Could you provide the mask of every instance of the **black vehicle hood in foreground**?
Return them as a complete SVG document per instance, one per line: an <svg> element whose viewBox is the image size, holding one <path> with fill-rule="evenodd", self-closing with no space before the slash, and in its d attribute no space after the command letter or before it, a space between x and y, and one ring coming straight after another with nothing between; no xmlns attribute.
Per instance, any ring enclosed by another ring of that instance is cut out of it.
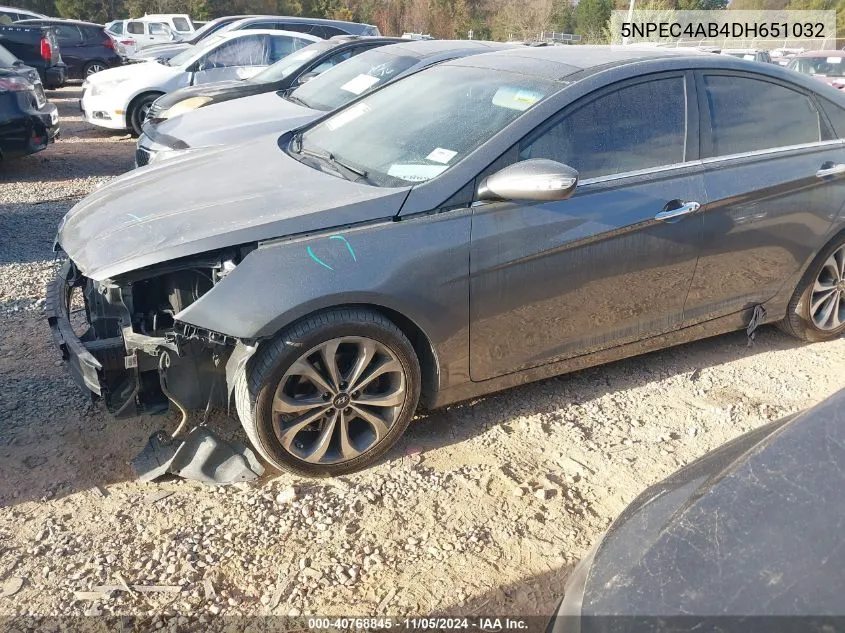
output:
<svg viewBox="0 0 845 633"><path fill-rule="evenodd" d="M845 389L812 409L768 425L727 444L647 490L617 519L599 546L588 574L582 604L581 616L818 616L845 615L845 493ZM581 631L645 630L655 622L641 619L588 618ZM711 621L705 618L702 630L710 630Z"/></svg>
<svg viewBox="0 0 845 633"><path fill-rule="evenodd" d="M156 100L157 109L162 112L176 104L189 98L198 96L207 97L211 99L206 105L210 105L229 100L277 90L276 82L262 83L245 80L231 80L186 87L166 94Z"/></svg>
<svg viewBox="0 0 845 633"><path fill-rule="evenodd" d="M394 216L399 210L410 188L381 188L352 182L300 163L279 149L277 134L257 138L242 145L205 149L155 165L135 170L115 179L74 206L62 220L57 237L58 244L83 274L97 281L172 259L231 246Z"/></svg>

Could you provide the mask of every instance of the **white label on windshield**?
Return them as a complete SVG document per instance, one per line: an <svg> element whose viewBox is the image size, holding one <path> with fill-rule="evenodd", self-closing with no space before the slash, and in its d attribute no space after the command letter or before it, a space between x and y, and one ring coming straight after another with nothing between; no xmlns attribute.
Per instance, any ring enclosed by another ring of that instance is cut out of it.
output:
<svg viewBox="0 0 845 633"><path fill-rule="evenodd" d="M450 150L438 147L433 150L425 159L430 160L436 162L445 164L449 163L454 156L456 156L457 152Z"/></svg>
<svg viewBox="0 0 845 633"><path fill-rule="evenodd" d="M390 176L411 182L420 182L428 180L435 177L447 169L446 165L426 165L404 164L393 164L386 173Z"/></svg>
<svg viewBox="0 0 845 633"><path fill-rule="evenodd" d="M336 115L325 121L325 126L330 130L334 130L341 127L351 121L359 117L369 111L370 107L364 103L359 103L342 111Z"/></svg>
<svg viewBox="0 0 845 633"><path fill-rule="evenodd" d="M748 60L754 61L755 60L755 56L750 54L745 54L747 55L743 55L743 59Z"/></svg>
<svg viewBox="0 0 845 633"><path fill-rule="evenodd" d="M379 78L371 76L367 74L359 74L359 75L341 86L341 89L354 94L358 96L379 81Z"/></svg>
<svg viewBox="0 0 845 633"><path fill-rule="evenodd" d="M528 90L515 88L507 86L503 86L497 90L493 97L492 102L493 105L510 109L522 111L526 110L543 97L543 94Z"/></svg>
<svg viewBox="0 0 845 633"><path fill-rule="evenodd" d="M828 57L826 60L827 63L839 64L842 63L843 58L841 57Z"/></svg>

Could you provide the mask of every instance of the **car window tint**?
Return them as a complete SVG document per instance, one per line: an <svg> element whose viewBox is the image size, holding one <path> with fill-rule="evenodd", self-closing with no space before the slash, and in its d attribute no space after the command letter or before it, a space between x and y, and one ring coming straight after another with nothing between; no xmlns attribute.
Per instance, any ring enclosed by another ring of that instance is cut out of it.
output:
<svg viewBox="0 0 845 633"><path fill-rule="evenodd" d="M338 64L348 59L354 55L356 51L352 49L346 50L331 56L323 61L315 67L310 69L309 72L321 73Z"/></svg>
<svg viewBox="0 0 845 633"><path fill-rule="evenodd" d="M69 25L55 25L53 28L58 40L60 46L70 46L77 45L81 42L81 38L79 30L75 26Z"/></svg>
<svg viewBox="0 0 845 633"><path fill-rule="evenodd" d="M251 35L230 40L221 45L205 57L204 61L207 66L219 68L224 67L264 65L268 64L269 53L266 36L261 35Z"/></svg>
<svg viewBox="0 0 845 633"><path fill-rule="evenodd" d="M797 91L765 81L735 76L705 75L704 80L712 130L712 153L714 157L820 141L820 124L819 115L809 97Z"/></svg>
<svg viewBox="0 0 845 633"><path fill-rule="evenodd" d="M836 138L845 138L845 107L833 103L826 99L821 98L819 99L822 108L825 112L833 128L834 134Z"/></svg>
<svg viewBox="0 0 845 633"><path fill-rule="evenodd" d="M144 23L135 21L137 22L131 22L127 23L127 32L133 34L144 34Z"/></svg>
<svg viewBox="0 0 845 633"><path fill-rule="evenodd" d="M672 77L626 86L588 102L568 115L521 150L520 159L547 158L569 165L578 171L582 179L604 176L684 162L685 156L685 116L686 106L685 83L682 77Z"/></svg>

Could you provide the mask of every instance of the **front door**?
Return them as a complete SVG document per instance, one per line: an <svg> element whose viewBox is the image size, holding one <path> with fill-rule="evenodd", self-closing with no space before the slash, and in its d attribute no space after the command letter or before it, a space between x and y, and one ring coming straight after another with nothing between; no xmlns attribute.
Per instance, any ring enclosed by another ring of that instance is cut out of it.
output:
<svg viewBox="0 0 845 633"><path fill-rule="evenodd" d="M269 64L270 44L267 34L256 34L236 38L224 42L201 58L197 65L197 70L194 74L193 85L228 80L244 79L258 72Z"/></svg>
<svg viewBox="0 0 845 633"><path fill-rule="evenodd" d="M710 202L702 214L704 242L685 310L688 325L736 313L740 319L745 310L776 295L818 248L845 200L845 150L818 107L823 104L803 89L758 75L720 72L703 72L698 75L702 129L702 152L705 169L705 186Z"/></svg>
<svg viewBox="0 0 845 633"><path fill-rule="evenodd" d="M694 273L700 236L700 211L706 204L701 166L697 161L697 108L691 76L674 72L611 86L566 108L558 118L525 140L518 149L520 159L551 158L579 170L580 182L572 198L556 202L497 202L476 204L473 217L471 253L471 378L478 381L661 334L681 327L685 299Z"/></svg>

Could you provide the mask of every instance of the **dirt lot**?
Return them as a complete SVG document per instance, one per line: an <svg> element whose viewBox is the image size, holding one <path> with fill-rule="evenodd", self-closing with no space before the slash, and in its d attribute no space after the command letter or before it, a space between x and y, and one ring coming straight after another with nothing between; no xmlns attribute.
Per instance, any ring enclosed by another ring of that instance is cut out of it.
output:
<svg viewBox="0 0 845 633"><path fill-rule="evenodd" d="M174 415L114 421L75 389L54 347L43 314L43 285L53 269L50 247L58 220L80 197L131 166L134 142L126 136L92 128L80 119L76 104L80 90L72 87L49 95L60 107L64 138L45 152L0 167L0 586L24 582L12 596L0 597L0 615L110 613L163 616L173 626L186 614L318 614L323 615L548 614L560 596L568 570L639 491L735 435L815 403L845 385L845 340L805 346L772 328L762 328L754 348L747 348L744 333L728 335L526 386L417 419L399 445L376 467L343 479L308 481L274 473L247 487L217 489L187 482L137 483L127 463L157 427L174 428ZM225 434L243 439L236 421L219 412L213 424ZM164 585L158 592L94 591L95 586Z"/></svg>

